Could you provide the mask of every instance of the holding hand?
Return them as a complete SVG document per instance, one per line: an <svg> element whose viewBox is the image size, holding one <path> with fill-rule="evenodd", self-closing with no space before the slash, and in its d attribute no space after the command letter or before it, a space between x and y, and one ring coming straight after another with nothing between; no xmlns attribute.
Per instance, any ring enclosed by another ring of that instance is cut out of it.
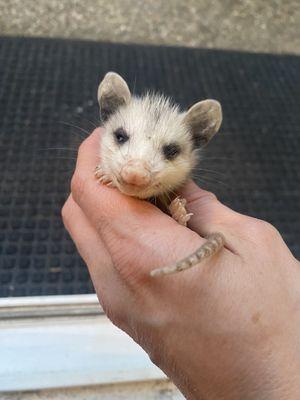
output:
<svg viewBox="0 0 300 400"><path fill-rule="evenodd" d="M300 265L290 252L275 228L265 222L236 213L219 202L214 195L201 189L191 182L184 189L182 195L187 201L187 210L193 213L188 228L180 225L149 202L123 195L117 190L101 185L94 179L93 171L98 162L99 128L80 147L76 169L72 182L72 191L63 209L64 222L88 267L100 301L109 318L143 347L150 357L174 382L188 399L299 399L300 388ZM184 272L159 278L151 278L149 272L155 268L171 264L191 253L205 242L203 238L213 232L222 232L226 240L225 247L216 255L197 266Z"/></svg>

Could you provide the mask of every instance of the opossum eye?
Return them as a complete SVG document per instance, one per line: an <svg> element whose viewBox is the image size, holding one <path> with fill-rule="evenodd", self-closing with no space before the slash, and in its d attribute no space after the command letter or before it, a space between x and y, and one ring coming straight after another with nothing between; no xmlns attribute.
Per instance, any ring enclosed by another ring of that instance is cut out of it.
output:
<svg viewBox="0 0 300 400"><path fill-rule="evenodd" d="M162 149L164 155L167 160L172 160L177 157L180 152L180 146L176 143L169 143L171 144L164 145Z"/></svg>
<svg viewBox="0 0 300 400"><path fill-rule="evenodd" d="M114 132L114 136L118 144L122 144L128 141L129 137L126 132L123 128L120 128L115 131Z"/></svg>

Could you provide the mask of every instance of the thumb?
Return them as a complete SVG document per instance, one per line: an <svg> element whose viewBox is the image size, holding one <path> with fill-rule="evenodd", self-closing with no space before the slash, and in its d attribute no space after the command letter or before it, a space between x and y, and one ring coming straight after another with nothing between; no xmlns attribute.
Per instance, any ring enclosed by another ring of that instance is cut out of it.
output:
<svg viewBox="0 0 300 400"><path fill-rule="evenodd" d="M196 232L202 236L206 236L214 232L221 232L225 234L229 231L232 232L235 228L241 224L242 215L232 210L220 202L213 193L202 189L196 185L193 181L189 181L182 189L180 195L186 199L187 203L186 207L189 213L190 212L194 214L188 224L189 228Z"/></svg>

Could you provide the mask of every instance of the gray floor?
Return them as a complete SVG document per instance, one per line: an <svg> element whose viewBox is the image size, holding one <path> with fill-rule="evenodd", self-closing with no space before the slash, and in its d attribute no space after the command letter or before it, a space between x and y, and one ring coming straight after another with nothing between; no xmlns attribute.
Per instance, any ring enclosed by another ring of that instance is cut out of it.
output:
<svg viewBox="0 0 300 400"><path fill-rule="evenodd" d="M78 38L117 42L127 42L178 45L243 50L259 52L286 53L300 54L300 0L156 0L0 0L0 35L15 35Z"/></svg>
<svg viewBox="0 0 300 400"><path fill-rule="evenodd" d="M139 399L148 400L184 400L184 397L175 389L174 385L167 381L155 382L139 382L123 384L106 385L77 388L34 391L32 392L2 394L1 400L135 400Z"/></svg>

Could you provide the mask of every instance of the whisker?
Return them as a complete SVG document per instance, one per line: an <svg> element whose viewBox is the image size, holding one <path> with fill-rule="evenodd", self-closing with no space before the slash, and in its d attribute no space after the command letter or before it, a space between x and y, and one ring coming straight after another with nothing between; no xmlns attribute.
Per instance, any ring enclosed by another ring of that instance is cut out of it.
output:
<svg viewBox="0 0 300 400"><path fill-rule="evenodd" d="M204 162L208 160L216 160L216 161L220 160L231 161L235 161L235 159L234 158L222 157L208 157L202 156L200 159L201 162Z"/></svg>
<svg viewBox="0 0 300 400"><path fill-rule="evenodd" d="M221 175L226 176L226 174L222 172L214 170L201 168L196 168L196 171L200 171L212 173Z"/></svg>
<svg viewBox="0 0 300 400"><path fill-rule="evenodd" d="M82 119L85 120L91 124L95 129L99 127L99 123L97 126L96 122L85 117Z"/></svg>
<svg viewBox="0 0 300 400"><path fill-rule="evenodd" d="M200 176L202 177L196 177L196 181L204 183L208 183L219 184L227 187L230 188L230 185L224 182L220 181L216 179L205 176Z"/></svg>
<svg viewBox="0 0 300 400"><path fill-rule="evenodd" d="M41 151L56 150L71 151L77 152L79 150L74 148L60 147L53 147L51 148L39 148L35 150L37 151Z"/></svg>
<svg viewBox="0 0 300 400"><path fill-rule="evenodd" d="M53 156L54 157L49 157L49 159L58 159L71 160L76 161L77 159L77 157L67 157Z"/></svg>
<svg viewBox="0 0 300 400"><path fill-rule="evenodd" d="M213 174L210 172L203 174L205 173L202 172L198 173L192 173L191 176L193 178L201 178L206 176L207 177L211 179L216 179L220 178L222 180L228 180L228 177L224 174Z"/></svg>
<svg viewBox="0 0 300 400"><path fill-rule="evenodd" d="M83 128L77 125L64 121L58 121L58 122L63 124L67 126L75 128L86 134L86 136L80 136L84 139L86 139L90 134L90 132Z"/></svg>

